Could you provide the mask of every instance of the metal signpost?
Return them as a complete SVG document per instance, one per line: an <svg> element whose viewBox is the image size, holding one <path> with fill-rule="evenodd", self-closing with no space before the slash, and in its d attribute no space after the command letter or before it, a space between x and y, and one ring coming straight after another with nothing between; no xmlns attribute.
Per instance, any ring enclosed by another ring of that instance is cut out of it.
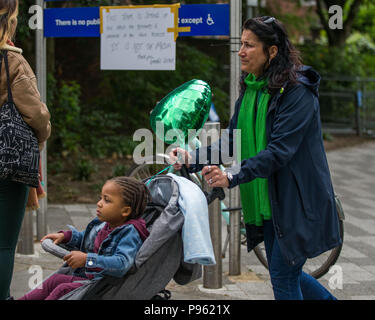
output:
<svg viewBox="0 0 375 320"><path fill-rule="evenodd" d="M46 40L43 34L43 30L37 29L36 32L36 75L38 83L38 87L41 95L41 100L46 104L47 90L47 74L46 70L47 68L46 63L47 59L46 48ZM43 236L47 234L47 225L46 221L47 209L47 197L45 197L40 200L40 208L37 212L37 240L41 239ZM43 185L45 192L49 192L47 190L47 144L46 142L44 148L41 154ZM45 4L43 0L37 0L35 3L45 9Z"/></svg>
<svg viewBox="0 0 375 320"><path fill-rule="evenodd" d="M204 266L203 271L203 288L218 289L222 287L222 227L221 208L220 201L217 199L209 205L209 222L211 239L215 256L216 264L211 266ZM220 133L220 122L206 122L200 135L200 140L202 143L202 147L209 145L219 139ZM203 178L203 189L208 192L210 188Z"/></svg>
<svg viewBox="0 0 375 320"><path fill-rule="evenodd" d="M230 2L230 109L230 116L234 115L234 110L235 102L238 96L239 90L238 86L240 75L240 60L238 54L240 46L240 40L242 20L242 1L232 0ZM230 212L230 222L229 253L229 275L239 275L241 272L240 249L240 232L241 210L235 210ZM240 202L239 187L236 187L229 190L229 208L240 208Z"/></svg>
<svg viewBox="0 0 375 320"><path fill-rule="evenodd" d="M29 254L34 254L34 241L33 220L33 213L32 211L29 211L25 212L24 218L22 222L22 227L19 236L17 246L17 253L22 254L31 255Z"/></svg>

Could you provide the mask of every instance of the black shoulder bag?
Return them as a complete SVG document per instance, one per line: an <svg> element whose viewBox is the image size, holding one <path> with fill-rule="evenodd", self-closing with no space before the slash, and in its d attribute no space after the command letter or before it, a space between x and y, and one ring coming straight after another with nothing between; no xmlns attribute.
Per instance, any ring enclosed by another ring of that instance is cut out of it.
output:
<svg viewBox="0 0 375 320"><path fill-rule="evenodd" d="M37 139L31 127L25 122L14 104L10 82L7 51L2 51L0 55L0 70L1 72L3 58L5 63L5 68L7 80L8 94L7 102L0 108L0 180L9 180L22 183L32 187L37 188L39 184L39 165L40 153Z"/></svg>

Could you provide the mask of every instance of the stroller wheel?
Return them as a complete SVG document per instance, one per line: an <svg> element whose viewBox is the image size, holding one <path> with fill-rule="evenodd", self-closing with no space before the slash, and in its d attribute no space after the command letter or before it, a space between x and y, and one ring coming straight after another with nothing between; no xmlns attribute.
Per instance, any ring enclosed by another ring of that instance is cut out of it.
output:
<svg viewBox="0 0 375 320"><path fill-rule="evenodd" d="M153 300L169 300L171 297L171 292L169 290L163 289L165 290L162 290L156 295L152 298L150 299Z"/></svg>

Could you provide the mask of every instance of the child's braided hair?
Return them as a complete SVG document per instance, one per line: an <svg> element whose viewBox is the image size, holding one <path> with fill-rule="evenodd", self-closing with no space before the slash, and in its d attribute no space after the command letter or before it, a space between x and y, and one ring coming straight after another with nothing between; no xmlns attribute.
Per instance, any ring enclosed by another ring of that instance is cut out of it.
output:
<svg viewBox="0 0 375 320"><path fill-rule="evenodd" d="M116 177L109 179L120 187L122 196L125 204L131 206L131 213L128 219L135 219L139 217L144 211L148 202L151 198L150 193L148 189L144 183L133 178L124 176Z"/></svg>

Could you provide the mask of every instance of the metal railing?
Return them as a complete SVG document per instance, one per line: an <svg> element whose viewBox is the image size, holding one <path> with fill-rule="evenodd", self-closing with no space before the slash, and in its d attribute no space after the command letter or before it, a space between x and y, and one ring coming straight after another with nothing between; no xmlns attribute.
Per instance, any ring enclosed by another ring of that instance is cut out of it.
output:
<svg viewBox="0 0 375 320"><path fill-rule="evenodd" d="M375 130L375 78L352 77L346 76L323 76L320 88L320 98L321 116L323 124L345 129L349 132L355 132L356 135L360 136L364 134L373 134Z"/></svg>

